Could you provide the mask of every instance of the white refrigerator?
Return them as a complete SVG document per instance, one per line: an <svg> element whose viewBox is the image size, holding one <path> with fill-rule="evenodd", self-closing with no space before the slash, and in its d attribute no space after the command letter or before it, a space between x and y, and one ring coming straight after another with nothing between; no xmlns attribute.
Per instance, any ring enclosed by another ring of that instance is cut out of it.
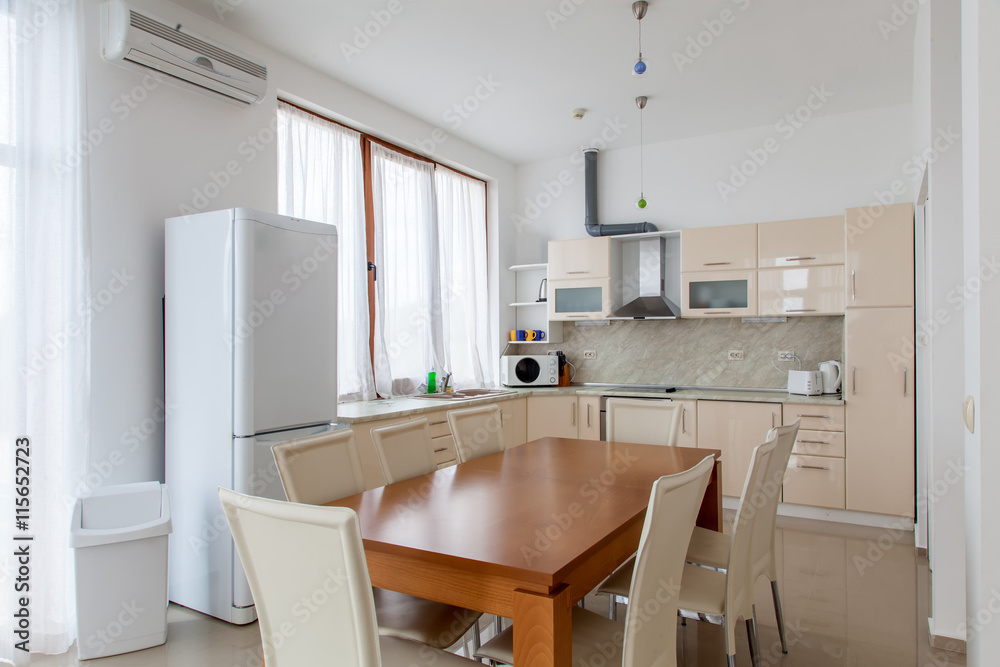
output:
<svg viewBox="0 0 1000 667"><path fill-rule="evenodd" d="M257 618L250 591L218 498L218 486L274 499L285 499L270 448L281 442L341 428L337 423L337 234L334 226L240 208L166 219L164 330L166 421L166 481L172 491L173 527L169 553L169 600L232 623L246 624Z"/></svg>

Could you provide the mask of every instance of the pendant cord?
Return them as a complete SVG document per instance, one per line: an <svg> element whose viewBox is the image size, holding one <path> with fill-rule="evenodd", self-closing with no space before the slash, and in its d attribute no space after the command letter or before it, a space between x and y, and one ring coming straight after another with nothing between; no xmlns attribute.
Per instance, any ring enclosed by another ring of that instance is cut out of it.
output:
<svg viewBox="0 0 1000 667"><path fill-rule="evenodd" d="M637 21L638 25L638 44L639 56L639 60L642 60L641 34L641 20Z"/></svg>
<svg viewBox="0 0 1000 667"><path fill-rule="evenodd" d="M644 154L643 150L644 146L643 125L643 109L640 108L640 197L644 197Z"/></svg>

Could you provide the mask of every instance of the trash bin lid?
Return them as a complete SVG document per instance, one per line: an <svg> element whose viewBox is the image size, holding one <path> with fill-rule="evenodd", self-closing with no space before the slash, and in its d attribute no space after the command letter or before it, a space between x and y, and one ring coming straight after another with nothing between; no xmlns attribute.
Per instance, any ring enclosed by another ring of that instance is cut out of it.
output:
<svg viewBox="0 0 1000 667"><path fill-rule="evenodd" d="M91 495L82 499L81 528L102 530L124 528L144 524L157 519L161 516L161 484L154 481L111 486L98 489Z"/></svg>

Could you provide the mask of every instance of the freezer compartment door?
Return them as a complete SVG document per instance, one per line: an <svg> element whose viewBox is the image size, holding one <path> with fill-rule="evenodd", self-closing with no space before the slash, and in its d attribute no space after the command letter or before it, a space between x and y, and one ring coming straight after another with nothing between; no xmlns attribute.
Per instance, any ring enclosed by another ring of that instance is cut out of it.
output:
<svg viewBox="0 0 1000 667"><path fill-rule="evenodd" d="M335 421L337 402L337 238L335 226L290 221L284 225L248 219L236 219L235 226L233 349L234 357L234 435L245 436L301 425Z"/></svg>

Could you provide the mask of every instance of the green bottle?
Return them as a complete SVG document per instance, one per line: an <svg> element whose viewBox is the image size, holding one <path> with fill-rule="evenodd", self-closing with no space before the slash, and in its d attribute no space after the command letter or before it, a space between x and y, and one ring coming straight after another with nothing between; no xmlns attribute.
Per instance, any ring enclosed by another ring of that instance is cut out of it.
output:
<svg viewBox="0 0 1000 667"><path fill-rule="evenodd" d="M436 372L431 370L428 374L427 391L426 393L431 394L436 393Z"/></svg>

